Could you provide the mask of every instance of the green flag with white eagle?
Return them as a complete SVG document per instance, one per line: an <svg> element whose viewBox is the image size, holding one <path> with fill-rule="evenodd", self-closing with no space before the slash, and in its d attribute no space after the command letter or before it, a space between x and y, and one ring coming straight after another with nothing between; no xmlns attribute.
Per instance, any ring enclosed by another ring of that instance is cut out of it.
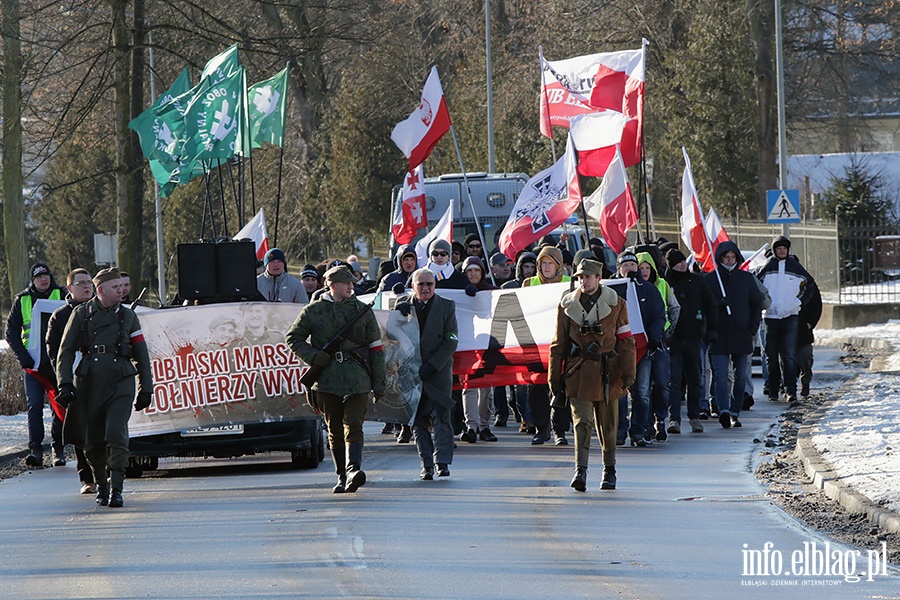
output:
<svg viewBox="0 0 900 600"><path fill-rule="evenodd" d="M252 148L260 148L265 141L276 146L282 146L284 133L288 78L288 66L274 76L250 87L247 94L251 144Z"/></svg>

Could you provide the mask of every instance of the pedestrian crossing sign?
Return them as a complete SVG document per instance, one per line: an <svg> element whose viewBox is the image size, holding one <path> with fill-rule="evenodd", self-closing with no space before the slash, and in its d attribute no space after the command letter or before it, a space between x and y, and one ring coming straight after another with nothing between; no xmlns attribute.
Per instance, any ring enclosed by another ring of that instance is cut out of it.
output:
<svg viewBox="0 0 900 600"><path fill-rule="evenodd" d="M767 190L767 222L771 224L784 223L799 223L801 219L800 216L800 199L799 190Z"/></svg>

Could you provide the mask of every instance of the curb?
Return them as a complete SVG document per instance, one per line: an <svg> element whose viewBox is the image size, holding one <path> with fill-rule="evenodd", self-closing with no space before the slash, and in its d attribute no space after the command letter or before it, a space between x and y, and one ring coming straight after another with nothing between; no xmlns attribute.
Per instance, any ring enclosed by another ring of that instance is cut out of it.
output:
<svg viewBox="0 0 900 600"><path fill-rule="evenodd" d="M813 443L812 438L814 424L805 423L799 426L795 451L802 464L805 472L815 487L821 490L829 497L851 512L858 514L865 514L869 522L888 532L900 532L900 514L878 506L862 494L843 482L841 477L821 455ZM861 338L847 338L834 341L839 344L844 343L876 349L893 350L893 345L886 341ZM831 398L810 414L808 420L816 423L823 418L833 402Z"/></svg>

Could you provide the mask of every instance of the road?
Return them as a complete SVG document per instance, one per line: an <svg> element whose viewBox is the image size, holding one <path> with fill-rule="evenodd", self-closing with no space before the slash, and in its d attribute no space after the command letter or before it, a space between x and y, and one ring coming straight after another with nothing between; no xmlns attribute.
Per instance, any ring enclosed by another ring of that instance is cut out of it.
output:
<svg viewBox="0 0 900 600"><path fill-rule="evenodd" d="M782 406L763 401L742 416L744 428L724 430L710 420L703 435L683 434L653 447L619 449L619 490L599 491L599 449L594 448L588 493L580 494L568 487L572 466L572 447L530 446L530 436L498 428L499 443L459 444L450 479L421 482L414 446L394 444L377 423L368 423L365 468L370 482L355 494L333 495L330 459L314 471L292 471L287 455L211 461L164 461L161 471L127 483L124 509L99 508L90 497L80 495L73 466L31 472L0 483L0 598L439 598L443 599L598 598L896 598L900 592L900 576L892 571L853 583L843 577L745 576L747 551L769 548L767 564L782 556L782 569L790 569L793 553L827 548L849 564L853 551L805 529L768 501L752 473L765 435ZM862 549L853 573L867 570L867 549Z"/></svg>

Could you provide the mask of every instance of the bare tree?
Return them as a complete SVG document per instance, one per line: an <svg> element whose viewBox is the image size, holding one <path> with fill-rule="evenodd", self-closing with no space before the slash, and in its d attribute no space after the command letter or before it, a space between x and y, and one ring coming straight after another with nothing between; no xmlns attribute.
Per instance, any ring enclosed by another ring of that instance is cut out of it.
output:
<svg viewBox="0 0 900 600"><path fill-rule="evenodd" d="M25 217L24 212L22 164L21 85L20 77L22 66L19 20L19 0L3 0L2 7L3 65L3 124L2 195L4 228L4 244L10 289L16 291L24 287L28 280L27 271L27 247L25 243Z"/></svg>

